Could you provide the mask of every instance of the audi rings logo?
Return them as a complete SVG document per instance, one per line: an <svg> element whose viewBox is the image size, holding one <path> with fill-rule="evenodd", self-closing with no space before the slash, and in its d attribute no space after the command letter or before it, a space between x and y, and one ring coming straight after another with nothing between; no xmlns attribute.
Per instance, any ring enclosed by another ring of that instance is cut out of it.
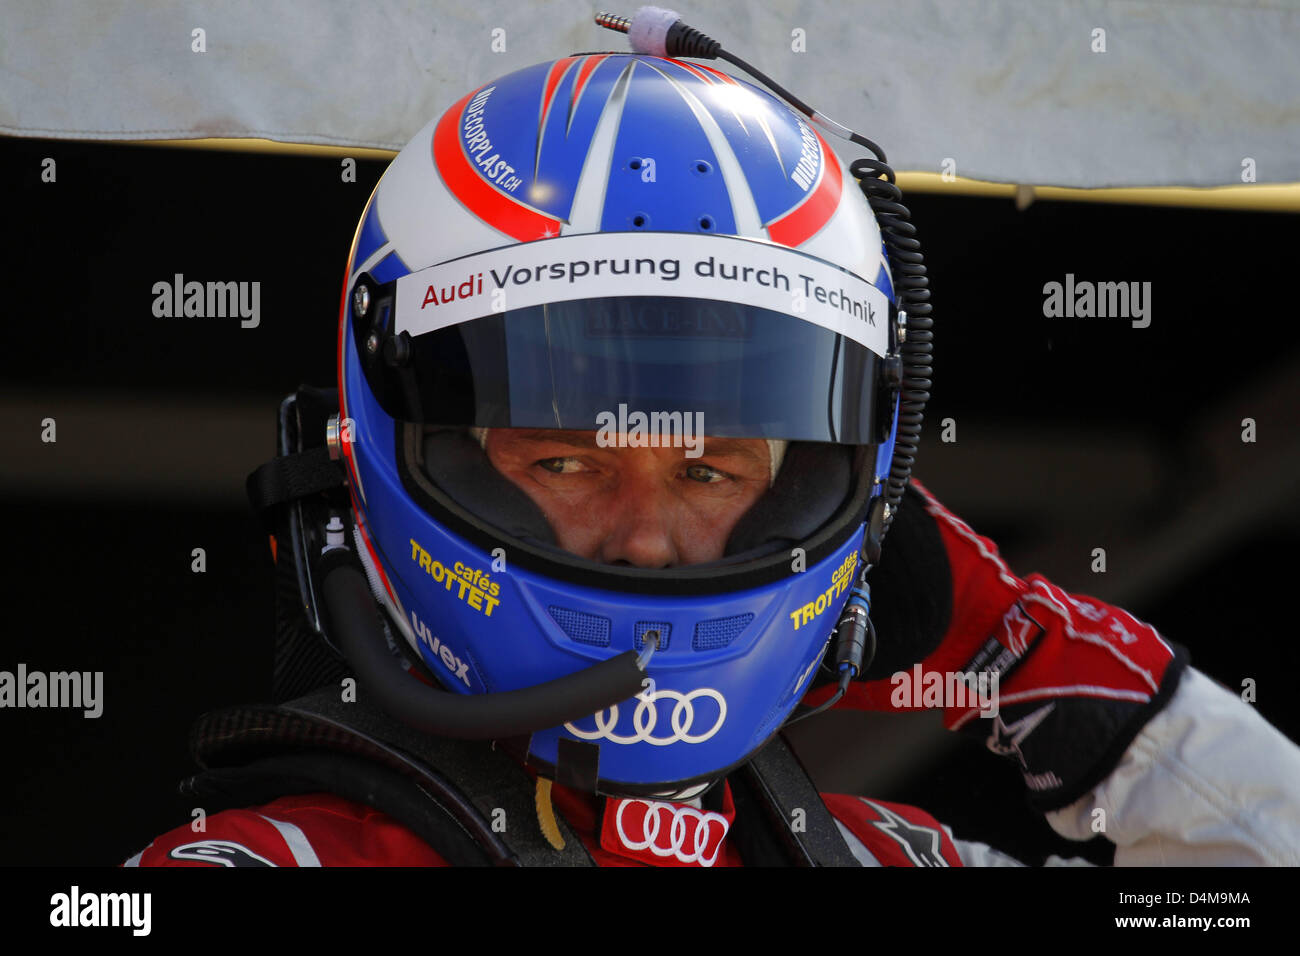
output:
<svg viewBox="0 0 1300 956"><path fill-rule="evenodd" d="M672 857L684 864L696 863L704 867L713 867L729 827L728 819L720 814L661 802L637 799L623 799L619 804L615 819L615 826L619 839L629 851L648 851L661 858Z"/></svg>
<svg viewBox="0 0 1300 956"><path fill-rule="evenodd" d="M709 740L722 728L727 710L725 698L719 691L711 688L700 688L685 694L672 690L660 689L637 695L637 704L632 713L633 734L620 734L616 732L620 717L619 704L594 714L596 729L592 731L580 729L572 723L565 723L564 728L583 740L606 740L618 744L648 743L657 746L664 746L678 742L696 744ZM655 735L656 727L667 709L659 704L664 701L673 701L672 707L667 716L672 733ZM717 714L711 725L707 725L708 715L697 721L703 712L710 708L695 706L703 698L710 698L716 703Z"/></svg>

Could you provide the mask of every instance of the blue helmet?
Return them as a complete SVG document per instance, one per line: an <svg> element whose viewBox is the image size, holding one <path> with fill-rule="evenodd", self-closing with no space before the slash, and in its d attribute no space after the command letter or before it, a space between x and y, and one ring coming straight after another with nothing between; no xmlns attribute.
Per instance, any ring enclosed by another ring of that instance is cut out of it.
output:
<svg viewBox="0 0 1300 956"><path fill-rule="evenodd" d="M380 607L445 689L427 693L494 694L560 678L627 651L652 652L641 693L595 714L532 730L527 759L549 776L576 760L601 792L641 795L685 794L745 761L779 729L812 682L860 567L867 518L888 477L899 412L884 370L897 348L894 291L877 218L852 177L815 129L781 100L750 84L696 63L645 55L589 54L531 66L474 90L421 130L394 159L367 204L350 253L339 328L339 395L357 549ZM789 442L770 488L736 525L718 562L656 569L602 564L565 552L539 508L490 464L477 437L492 428L595 430L616 419L624 432L638 412L674 429L702 421L705 434Z"/></svg>

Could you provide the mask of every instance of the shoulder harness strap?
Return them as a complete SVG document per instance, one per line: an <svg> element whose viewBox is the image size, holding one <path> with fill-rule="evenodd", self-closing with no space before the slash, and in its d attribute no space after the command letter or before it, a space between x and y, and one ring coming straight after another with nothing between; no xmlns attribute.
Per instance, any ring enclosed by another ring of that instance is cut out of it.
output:
<svg viewBox="0 0 1300 956"><path fill-rule="evenodd" d="M776 865L857 867L861 865L849 848L811 779L781 734L776 734L751 761L730 776L737 814L733 834L748 865Z"/></svg>
<svg viewBox="0 0 1300 956"><path fill-rule="evenodd" d="M594 866L583 843L562 820L558 821L566 848L556 851L540 833L532 801L533 789L525 771L507 755L480 743L421 735L363 704L341 702L336 688L327 688L278 707L240 707L213 712L201 718L191 734L191 750L204 771L181 784L185 792L235 805L263 801L285 794L323 790L376 807L406 825L454 865ZM505 832L495 832L491 821L500 819L504 810Z"/></svg>

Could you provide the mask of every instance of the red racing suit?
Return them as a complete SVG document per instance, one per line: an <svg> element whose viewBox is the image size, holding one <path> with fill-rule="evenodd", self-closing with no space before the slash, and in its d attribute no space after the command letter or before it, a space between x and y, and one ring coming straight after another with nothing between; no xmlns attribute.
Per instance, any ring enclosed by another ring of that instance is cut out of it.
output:
<svg viewBox="0 0 1300 956"><path fill-rule="evenodd" d="M1300 750L1242 700L1194 669L1185 669L1167 700L1158 691L1175 653L1152 627L1094 598L1067 594L1036 574L1023 581L1010 572L989 540L979 537L917 484L926 511L937 521L951 574L953 609L942 639L924 660L959 669L973 649L1026 664L1012 675L1005 698L1038 711L988 737L989 749L1020 758L1031 790L1061 782L1051 773L1032 773L1024 755L1044 713L1068 699L1097 710L1100 736L1107 732L1119 701L1159 708L1126 721L1119 749L1113 746L1086 781L1098 781L1070 803L1049 808L1045 816L1055 832L1070 840L1089 840L1101 831L1116 846L1115 865L1300 865ZM201 833L186 824L157 838L125 866L446 866L444 859L404 825L372 808L328 793L282 797L264 805L212 814ZM739 849L727 839L735 813L728 788L718 811L692 803L598 797L554 785L554 809L568 822L598 866L742 866ZM1021 865L985 844L961 840L922 809L840 793L821 795L849 849L863 866ZM856 684L843 705L890 710L888 681ZM948 727L973 729L973 710L947 707ZM1041 632L1030 648L1023 625L1031 619ZM1088 738L1094 727L1065 726L1077 738ZM1085 862L1049 857L1048 866ZM1078 749L1067 733L1064 749ZM814 690L810 703L827 696Z"/></svg>
<svg viewBox="0 0 1300 956"><path fill-rule="evenodd" d="M1107 837L1116 843L1116 865L1300 865L1300 750L1238 699L1195 670L1189 671L1170 704L1143 729L1113 773L1090 794L1068 807L1046 815L1054 830L1068 839L1090 840L1097 808L1107 811ZM404 826L374 809L326 793L283 797L263 806L213 814L200 834L185 825L168 832L126 862L126 866L403 866L444 865L440 856ZM599 866L741 865L740 855L725 838L734 814L727 799L720 814L686 804L591 797L557 785L552 789L556 810L569 822ZM957 839L925 811L897 804L840 794L822 795L853 855L867 866L1020 865L1015 860L983 844ZM1081 862L1051 857L1048 865Z"/></svg>

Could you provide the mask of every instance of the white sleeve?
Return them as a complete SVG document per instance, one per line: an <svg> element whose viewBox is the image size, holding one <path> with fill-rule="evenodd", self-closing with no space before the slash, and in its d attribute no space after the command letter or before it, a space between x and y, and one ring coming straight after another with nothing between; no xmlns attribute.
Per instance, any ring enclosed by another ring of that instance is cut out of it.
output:
<svg viewBox="0 0 1300 956"><path fill-rule="evenodd" d="M1103 782L1075 803L1046 815L1049 825L1068 840L1087 840L1095 836L1094 819L1106 837L1116 844L1116 866L1261 865L1300 865L1300 749L1262 718L1251 706L1198 671L1188 667L1172 699L1135 738L1117 767Z"/></svg>
<svg viewBox="0 0 1300 956"><path fill-rule="evenodd" d="M1019 860L982 842L962 840L953 837L953 842L964 865L970 867L1023 867L1028 865ZM1044 860L1043 866L1094 866L1091 862L1082 858L1065 858L1052 854ZM949 827L943 826L951 838L952 832Z"/></svg>

